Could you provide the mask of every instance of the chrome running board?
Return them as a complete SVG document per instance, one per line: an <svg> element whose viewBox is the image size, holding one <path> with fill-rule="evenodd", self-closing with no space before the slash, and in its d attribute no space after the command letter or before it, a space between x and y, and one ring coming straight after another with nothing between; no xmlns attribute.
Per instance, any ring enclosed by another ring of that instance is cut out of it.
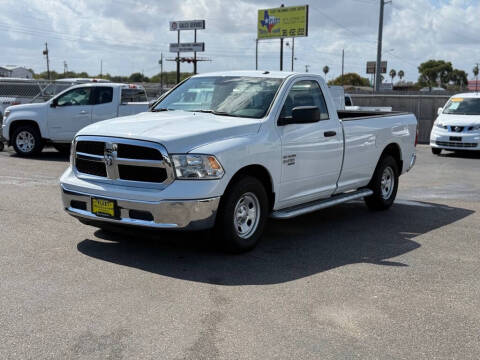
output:
<svg viewBox="0 0 480 360"><path fill-rule="evenodd" d="M363 189L355 191L333 196L330 198L311 202L304 204L291 207L275 211L271 213L270 217L276 219L287 219L291 218L326 208L350 201L360 198L372 195L373 191L369 189Z"/></svg>

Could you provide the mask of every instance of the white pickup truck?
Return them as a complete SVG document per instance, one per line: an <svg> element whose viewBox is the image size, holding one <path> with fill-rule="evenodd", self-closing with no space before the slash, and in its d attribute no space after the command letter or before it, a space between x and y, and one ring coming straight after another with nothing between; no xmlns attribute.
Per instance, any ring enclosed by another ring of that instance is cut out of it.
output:
<svg viewBox="0 0 480 360"><path fill-rule="evenodd" d="M149 112L93 124L81 130L73 142L70 166L60 179L64 209L84 223L103 228L126 225L135 227L196 230L214 228L214 233L226 249L232 252L246 251L254 247L261 237L267 218L286 219L355 199L364 198L368 207L374 209L386 209L391 206L396 196L399 176L413 167L415 161L417 122L414 115L405 113L374 113L368 116L346 111L337 111L324 81L320 75L280 72L237 71L197 75L185 81L157 101Z"/></svg>
<svg viewBox="0 0 480 360"><path fill-rule="evenodd" d="M144 112L148 110L148 103L144 88L136 85L109 83L89 83L70 87L46 102L42 103L25 104L8 107L4 112L2 128L3 136L20 156L31 156L41 152L45 144L50 143L60 151L68 151L71 142L77 132L84 127L102 120Z"/></svg>

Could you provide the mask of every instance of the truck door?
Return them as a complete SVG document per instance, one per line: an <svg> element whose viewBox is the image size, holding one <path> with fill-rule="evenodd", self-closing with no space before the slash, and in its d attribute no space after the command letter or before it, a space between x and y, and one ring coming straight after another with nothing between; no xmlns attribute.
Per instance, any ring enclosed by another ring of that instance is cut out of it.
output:
<svg viewBox="0 0 480 360"><path fill-rule="evenodd" d="M291 117L293 108L304 106L314 106L320 110L320 120L312 123L290 124L278 127L281 134L282 148L282 178L280 186L279 202L281 206L290 206L330 196L336 190L336 182L340 173L343 154L343 138L341 126L334 108L328 109L320 83L315 80L309 80L298 80L292 84L284 101L280 117Z"/></svg>
<svg viewBox="0 0 480 360"><path fill-rule="evenodd" d="M113 98L113 88L108 86L102 87L93 87L93 102L92 119L92 123L117 117L118 108L114 105Z"/></svg>
<svg viewBox="0 0 480 360"><path fill-rule="evenodd" d="M80 87L68 91L52 101L47 113L48 130L50 139L54 141L71 141L76 133L81 129L91 123L92 109L92 87Z"/></svg>

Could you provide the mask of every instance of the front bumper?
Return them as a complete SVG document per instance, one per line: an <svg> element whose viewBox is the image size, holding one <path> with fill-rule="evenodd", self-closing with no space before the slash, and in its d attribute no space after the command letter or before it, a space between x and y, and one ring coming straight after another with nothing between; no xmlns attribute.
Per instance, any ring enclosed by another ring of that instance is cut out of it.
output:
<svg viewBox="0 0 480 360"><path fill-rule="evenodd" d="M474 133L462 132L458 133L440 129L433 129L430 138L430 146L435 148L439 148L449 150L480 150L480 133L476 132ZM461 140L451 139L454 138L461 138Z"/></svg>
<svg viewBox="0 0 480 360"><path fill-rule="evenodd" d="M151 201L135 201L131 200L102 197L111 200L115 200L119 209L119 218L106 218L95 215L91 211L91 198L97 196L92 194L68 190L62 186L62 198L65 211L85 223L98 224L104 223L148 228L163 229L201 230L211 228L214 226L217 211L220 199L220 197L194 200L173 200Z"/></svg>

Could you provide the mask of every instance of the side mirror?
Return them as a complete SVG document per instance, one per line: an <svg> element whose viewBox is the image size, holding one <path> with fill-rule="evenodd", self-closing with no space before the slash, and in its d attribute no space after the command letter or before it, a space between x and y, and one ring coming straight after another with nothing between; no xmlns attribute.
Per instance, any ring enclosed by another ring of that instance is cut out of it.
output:
<svg viewBox="0 0 480 360"><path fill-rule="evenodd" d="M292 116L290 117L279 118L277 125L281 126L292 124L301 124L312 123L320 121L320 108L313 106L300 106L292 109Z"/></svg>
<svg viewBox="0 0 480 360"><path fill-rule="evenodd" d="M443 109L441 106L439 109L438 107L437 114L437 115L441 115L443 111Z"/></svg>
<svg viewBox="0 0 480 360"><path fill-rule="evenodd" d="M58 104L57 99L53 99L51 103L50 102L50 107L54 108L57 107Z"/></svg>

